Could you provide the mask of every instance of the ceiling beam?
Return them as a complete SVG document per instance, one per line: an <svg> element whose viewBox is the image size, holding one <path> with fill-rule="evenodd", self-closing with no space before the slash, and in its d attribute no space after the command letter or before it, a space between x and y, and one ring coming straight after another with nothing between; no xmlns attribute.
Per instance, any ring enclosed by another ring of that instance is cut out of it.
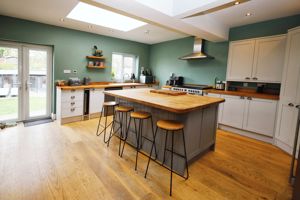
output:
<svg viewBox="0 0 300 200"><path fill-rule="evenodd" d="M203 38L207 40L216 42L223 41L228 39L228 29L220 29L212 28L212 30L198 26L197 27L185 22L179 18L169 16L132 0L113 0L115 1L107 0L80 0L83 2L91 4L117 13L143 21L147 23L159 26L174 31L194 36ZM218 30L218 32L215 31Z"/></svg>

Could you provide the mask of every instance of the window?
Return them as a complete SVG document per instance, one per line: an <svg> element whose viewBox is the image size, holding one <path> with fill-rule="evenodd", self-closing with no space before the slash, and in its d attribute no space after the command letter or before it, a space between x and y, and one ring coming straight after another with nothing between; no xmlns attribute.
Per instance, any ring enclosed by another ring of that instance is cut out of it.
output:
<svg viewBox="0 0 300 200"><path fill-rule="evenodd" d="M121 53L113 53L112 56L112 73L113 77L116 81L121 82L128 80L130 80L131 75L133 72L136 76L137 74L138 57L134 55L125 54Z"/></svg>

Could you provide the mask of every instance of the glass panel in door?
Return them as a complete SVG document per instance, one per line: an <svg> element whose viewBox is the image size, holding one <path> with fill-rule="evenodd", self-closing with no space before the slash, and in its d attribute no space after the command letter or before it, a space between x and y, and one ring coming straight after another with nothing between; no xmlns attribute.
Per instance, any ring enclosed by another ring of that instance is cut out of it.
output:
<svg viewBox="0 0 300 200"><path fill-rule="evenodd" d="M48 87L47 82L48 57L46 50L37 50L29 49L28 56L29 54L28 71L28 77L27 84L26 82L27 87L29 102L29 113L28 111L29 118L32 118L42 116L46 116L48 107L47 105L48 101L47 94Z"/></svg>
<svg viewBox="0 0 300 200"><path fill-rule="evenodd" d="M0 121L11 121L19 119L19 85L20 87L19 80L19 52L18 48L8 47L0 44Z"/></svg>

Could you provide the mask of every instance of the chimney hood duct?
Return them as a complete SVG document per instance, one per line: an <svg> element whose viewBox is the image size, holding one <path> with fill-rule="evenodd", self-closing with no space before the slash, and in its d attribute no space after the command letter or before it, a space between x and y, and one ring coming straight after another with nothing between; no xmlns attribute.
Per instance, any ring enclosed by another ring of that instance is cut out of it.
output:
<svg viewBox="0 0 300 200"><path fill-rule="evenodd" d="M199 59L203 59L208 58L213 59L213 57L206 54L202 51L202 48L203 44L202 46L203 39L201 38L195 38L194 42L193 53L189 54L179 58L179 59L184 60Z"/></svg>

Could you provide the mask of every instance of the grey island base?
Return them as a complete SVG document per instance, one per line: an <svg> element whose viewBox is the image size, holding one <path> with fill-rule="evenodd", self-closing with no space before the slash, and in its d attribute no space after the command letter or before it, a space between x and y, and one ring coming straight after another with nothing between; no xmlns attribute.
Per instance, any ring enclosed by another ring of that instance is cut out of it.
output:
<svg viewBox="0 0 300 200"><path fill-rule="evenodd" d="M166 100L166 98L171 98L165 95L149 93L149 90L145 89L140 89L134 90L111 91L105 93L107 95L115 96L120 105L133 106L135 111L145 111L152 114L154 131L155 130L157 121L162 119L169 120L174 120L182 122L184 125L185 138L188 161L190 163L200 158L205 152L215 149L216 131L217 124L218 104L224 101L223 99L198 96L186 95L178 97L173 96L172 98L175 98L170 101ZM164 147L166 139L166 131L158 129L155 142L156 143L157 157L157 161L162 162L164 153ZM192 99L202 104L196 108L196 107L187 112L183 109L176 109L180 101L184 101L184 98L188 98L188 102ZM183 158L174 154L173 163L173 169L178 173L184 176L185 166L185 162ZM184 155L183 141L181 132L178 134L174 134L174 152ZM153 139L152 133L151 120L146 120L143 122L142 135L150 139ZM132 146L136 146L136 140L134 123L132 119L128 133L128 141ZM152 143L146 139L142 139L142 149L145 153L150 154L151 147ZM167 150L165 161L165 165L170 166L171 154ZM170 150L171 142L171 134L167 139L167 146ZM145 94L150 95L151 98L145 98ZM178 100L174 108L172 103L176 102L177 97ZM123 156L126 156L126 145ZM164 101L159 101L159 98L163 98ZM117 124L115 130L119 129ZM150 101L154 99L158 102ZM130 122L128 118L126 122ZM151 166L149 172L151 174ZM151 155L154 156L154 151Z"/></svg>

